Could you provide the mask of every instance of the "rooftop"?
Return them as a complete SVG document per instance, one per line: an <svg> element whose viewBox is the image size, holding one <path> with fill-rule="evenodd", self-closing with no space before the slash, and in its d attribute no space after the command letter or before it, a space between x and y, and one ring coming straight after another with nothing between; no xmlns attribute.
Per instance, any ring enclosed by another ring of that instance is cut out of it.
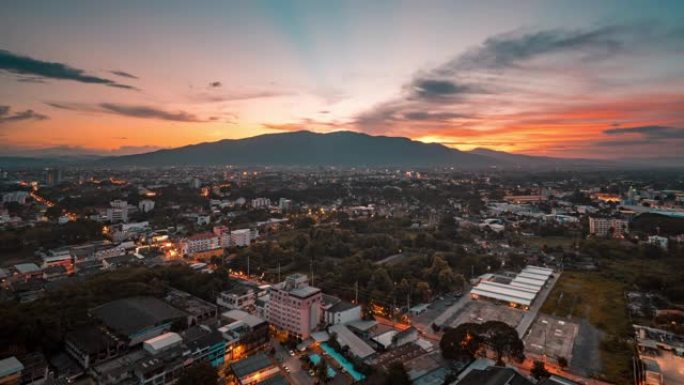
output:
<svg viewBox="0 0 684 385"><path fill-rule="evenodd" d="M6 376L12 374L19 372L24 369L23 365L16 357L12 356L7 358L0 360L0 377Z"/></svg>
<svg viewBox="0 0 684 385"><path fill-rule="evenodd" d="M148 297L132 297L111 302L91 309L90 313L104 323L110 328L125 335L130 335L142 329L162 323L186 317L186 313L179 310L156 298L147 296Z"/></svg>
<svg viewBox="0 0 684 385"><path fill-rule="evenodd" d="M254 355L253 355L236 362L230 364L230 368L237 377L243 377L273 365L272 361L269 359L265 353L259 353Z"/></svg>

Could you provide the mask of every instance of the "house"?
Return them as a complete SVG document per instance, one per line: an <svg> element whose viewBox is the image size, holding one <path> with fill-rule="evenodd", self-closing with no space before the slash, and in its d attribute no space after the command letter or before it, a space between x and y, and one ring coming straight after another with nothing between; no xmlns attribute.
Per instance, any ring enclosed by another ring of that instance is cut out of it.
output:
<svg viewBox="0 0 684 385"><path fill-rule="evenodd" d="M345 301L340 301L326 309L324 307L324 322L329 325L344 324L361 319L362 313L361 305L357 304L353 304Z"/></svg>

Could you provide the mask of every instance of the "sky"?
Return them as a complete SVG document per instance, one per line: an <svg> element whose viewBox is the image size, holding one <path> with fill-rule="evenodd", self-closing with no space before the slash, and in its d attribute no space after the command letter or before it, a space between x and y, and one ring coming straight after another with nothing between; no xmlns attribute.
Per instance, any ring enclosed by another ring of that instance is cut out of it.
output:
<svg viewBox="0 0 684 385"><path fill-rule="evenodd" d="M684 1L658 1L429 1L258 1L127 1L4 1L0 15L0 155L31 155L55 152L113 154L136 153L203 142L307 129L318 132L349 130L376 135L402 136L464 150L481 147L516 153L562 157L604 158L675 157L684 154Z"/></svg>

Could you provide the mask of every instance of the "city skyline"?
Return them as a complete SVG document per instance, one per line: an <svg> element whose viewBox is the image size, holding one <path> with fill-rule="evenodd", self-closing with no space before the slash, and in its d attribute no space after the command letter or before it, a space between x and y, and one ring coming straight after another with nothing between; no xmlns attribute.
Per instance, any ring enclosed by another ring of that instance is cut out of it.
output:
<svg viewBox="0 0 684 385"><path fill-rule="evenodd" d="M680 2L645 3L641 2L522 2L513 8L505 2L470 3L460 2L279 2L207 2L201 5L178 2L124 2L97 4L77 1L55 2L24 1L5 5L0 23L0 154L22 155L42 148L62 148L65 152L109 154L135 153L196 143L299 130L322 132L349 130L375 135L402 136L464 150L483 147L510 152L561 157L607 158L677 156L684 147L684 97L683 86L684 10Z"/></svg>

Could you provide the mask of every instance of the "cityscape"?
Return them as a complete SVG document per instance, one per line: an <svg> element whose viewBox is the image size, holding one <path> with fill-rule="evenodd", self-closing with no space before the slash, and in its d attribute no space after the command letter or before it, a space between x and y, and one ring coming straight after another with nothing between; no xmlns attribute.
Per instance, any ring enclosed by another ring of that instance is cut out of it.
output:
<svg viewBox="0 0 684 385"><path fill-rule="evenodd" d="M300 0L196 2L129 1L109 2L28 0L3 4L0 23L0 385L325 385L684 385L684 4L676 1L482 1L369 2Z"/></svg>

